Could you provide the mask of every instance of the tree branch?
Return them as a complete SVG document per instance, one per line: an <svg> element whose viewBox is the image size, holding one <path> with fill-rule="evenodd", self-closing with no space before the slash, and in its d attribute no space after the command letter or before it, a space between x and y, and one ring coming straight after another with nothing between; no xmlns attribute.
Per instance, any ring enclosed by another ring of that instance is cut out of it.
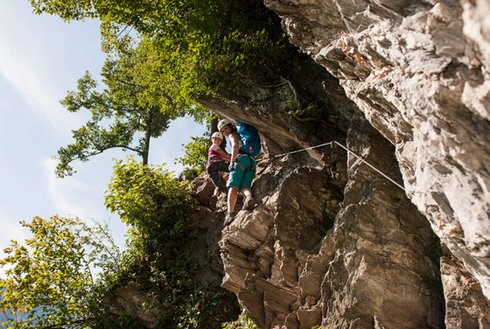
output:
<svg viewBox="0 0 490 329"><path fill-rule="evenodd" d="M90 320L94 320L92 319L78 319L80 320L76 320L63 324L55 324L47 326L41 327L38 329L63 329L67 327L67 326L69 327L72 325L76 324L80 324L88 322Z"/></svg>
<svg viewBox="0 0 490 329"><path fill-rule="evenodd" d="M92 152L85 156L78 156L71 159L64 164L69 164L74 161L78 160L83 161L87 158L100 154L109 149L116 148L121 148L129 150L141 155L141 151L135 148L124 145L116 145L109 147L99 150Z"/></svg>

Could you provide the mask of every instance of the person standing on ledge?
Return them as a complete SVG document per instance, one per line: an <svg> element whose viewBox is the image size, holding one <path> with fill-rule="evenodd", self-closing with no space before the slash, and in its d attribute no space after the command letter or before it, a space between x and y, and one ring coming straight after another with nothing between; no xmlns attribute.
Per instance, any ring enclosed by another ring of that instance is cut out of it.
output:
<svg viewBox="0 0 490 329"><path fill-rule="evenodd" d="M225 184L223 180L220 176L220 172L228 172L229 163L230 159L230 155L222 148L223 136L220 132L214 132L211 137L212 143L208 150L208 160L206 166L206 170L210 177L212 181L215 188L213 196L218 197L222 192L226 192L226 188Z"/></svg>
<svg viewBox="0 0 490 329"><path fill-rule="evenodd" d="M255 203L251 189L252 182L255 176L256 168L256 163L251 154L242 150L252 147L243 144L242 140L244 136L240 136L236 126L232 124L229 120L223 119L218 122L218 129L222 134L230 139L231 147L231 153L229 169L230 173L227 186L228 186L227 206L228 210L225 219L224 226L230 224L236 216L235 207L239 192L243 194L244 198L243 207L249 210L253 209ZM260 139L259 141L259 152L260 150ZM253 126L248 126L251 127L256 130Z"/></svg>

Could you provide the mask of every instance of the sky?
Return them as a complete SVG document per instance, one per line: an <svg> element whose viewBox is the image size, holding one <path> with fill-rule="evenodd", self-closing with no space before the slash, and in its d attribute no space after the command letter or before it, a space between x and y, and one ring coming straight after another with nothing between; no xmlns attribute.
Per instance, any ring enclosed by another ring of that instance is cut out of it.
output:
<svg viewBox="0 0 490 329"><path fill-rule="evenodd" d="M130 152L112 151L93 158L89 162L73 164L77 174L60 180L54 176L57 149L71 142L71 130L80 127L89 117L84 113L68 113L59 102L69 90L76 90L77 81L88 69L94 77L98 77L105 58L100 47L99 25L97 21L74 22L66 23L56 16L33 14L29 0L0 0L0 224L0 255L11 239L22 240L30 235L28 231L21 227L19 220L30 221L35 215L47 219L56 214L63 216L75 216L88 221L92 219L106 221L118 245L124 247L126 227L116 216L107 212L104 206L104 195L111 176L115 158L125 158ZM182 144L190 143L190 137L202 135L206 129L188 119L180 119L173 122L165 134L152 142L149 162L153 164L166 163L166 168L177 173L182 170L182 166L174 164L176 158L183 155Z"/></svg>

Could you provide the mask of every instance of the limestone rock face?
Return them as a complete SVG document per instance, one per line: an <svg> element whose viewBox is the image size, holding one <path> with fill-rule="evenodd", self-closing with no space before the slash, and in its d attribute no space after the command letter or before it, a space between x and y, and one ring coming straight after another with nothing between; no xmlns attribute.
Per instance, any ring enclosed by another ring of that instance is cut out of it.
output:
<svg viewBox="0 0 490 329"><path fill-rule="evenodd" d="M266 6L278 14L291 42L319 65L303 77L266 87L243 81L243 86L220 98L203 98L202 103L221 116L254 124L261 132L264 142L264 154L259 157L257 175L252 188L258 205L251 211L240 210L234 222L222 229L219 245L224 271L222 286L233 293L256 322L263 328L490 328L490 121L490 7L487 1L479 1L317 0L265 0ZM290 111L290 105L301 93L311 95L328 109L320 117L300 119ZM225 195L211 205L214 220L223 218L226 211Z"/></svg>
<svg viewBox="0 0 490 329"><path fill-rule="evenodd" d="M456 258L444 247L441 262L441 269L442 279L447 305L446 324L447 328L490 328L490 302L482 296L480 285Z"/></svg>
<svg viewBox="0 0 490 329"><path fill-rule="evenodd" d="M326 328L376 328L443 328L445 319L443 290L437 257L438 241L427 221L409 200L402 189L382 177L356 158L347 154L343 148L327 146L315 157L305 152L292 154L278 159L261 168L254 184L254 194L259 203L253 211L240 211L233 223L223 229L220 245L225 274L222 286L236 294L240 302L263 328L309 328L320 325ZM343 139L347 147L396 179L401 179L397 169L393 146L369 125L363 117L351 117L351 125Z"/></svg>
<svg viewBox="0 0 490 329"><path fill-rule="evenodd" d="M434 231L455 257L461 261L479 281L486 297L490 297L490 81L490 5L486 0L468 1L428 1L366 0L265 0L265 4L280 16L291 41L339 80L347 95L375 128L394 146L406 193L422 214L429 220Z"/></svg>
<svg viewBox="0 0 490 329"><path fill-rule="evenodd" d="M488 216L488 118L485 95L479 94L487 84L484 57L475 43L463 34L463 9L457 4L380 3L287 1L265 3L280 15L291 40L321 64L307 85L298 80L270 88L258 87L247 81L224 98L208 98L201 101L220 116L252 123L259 129L264 141L264 152L258 159L258 168L253 190L257 205L252 211L240 210L234 222L222 229L219 245L224 269L222 286L236 295L240 303L262 328L455 328L489 328L488 272L489 221ZM301 90L330 105L321 118L299 118L290 112L288 104ZM226 202L224 194L213 207L213 217L225 218ZM469 106L464 95L470 88L474 93ZM460 8L461 21L457 20L455 8ZM456 56L452 47L461 47Z"/></svg>

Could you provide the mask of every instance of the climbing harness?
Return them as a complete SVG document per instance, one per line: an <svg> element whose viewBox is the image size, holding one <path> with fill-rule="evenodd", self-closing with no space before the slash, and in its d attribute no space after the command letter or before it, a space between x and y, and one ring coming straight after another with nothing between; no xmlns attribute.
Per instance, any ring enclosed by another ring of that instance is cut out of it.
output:
<svg viewBox="0 0 490 329"><path fill-rule="evenodd" d="M367 165L372 169L388 180L395 185L404 191L405 191L405 188L378 169L345 146L338 142L334 140L333 141L297 150L276 155L271 158L271 162L276 159L284 156L305 151L330 145L331 146L337 145ZM266 169L270 162L266 166L266 167L261 170L259 174L263 172ZM268 158L264 158L263 160Z"/></svg>
<svg viewBox="0 0 490 329"><path fill-rule="evenodd" d="M256 171L256 163L254 158L249 155L245 153L239 153L237 157L237 159L235 163L239 166L242 171L242 172L249 171ZM251 161L250 165L245 168L242 164L238 162L238 158L242 156L246 156L250 158L251 160Z"/></svg>

